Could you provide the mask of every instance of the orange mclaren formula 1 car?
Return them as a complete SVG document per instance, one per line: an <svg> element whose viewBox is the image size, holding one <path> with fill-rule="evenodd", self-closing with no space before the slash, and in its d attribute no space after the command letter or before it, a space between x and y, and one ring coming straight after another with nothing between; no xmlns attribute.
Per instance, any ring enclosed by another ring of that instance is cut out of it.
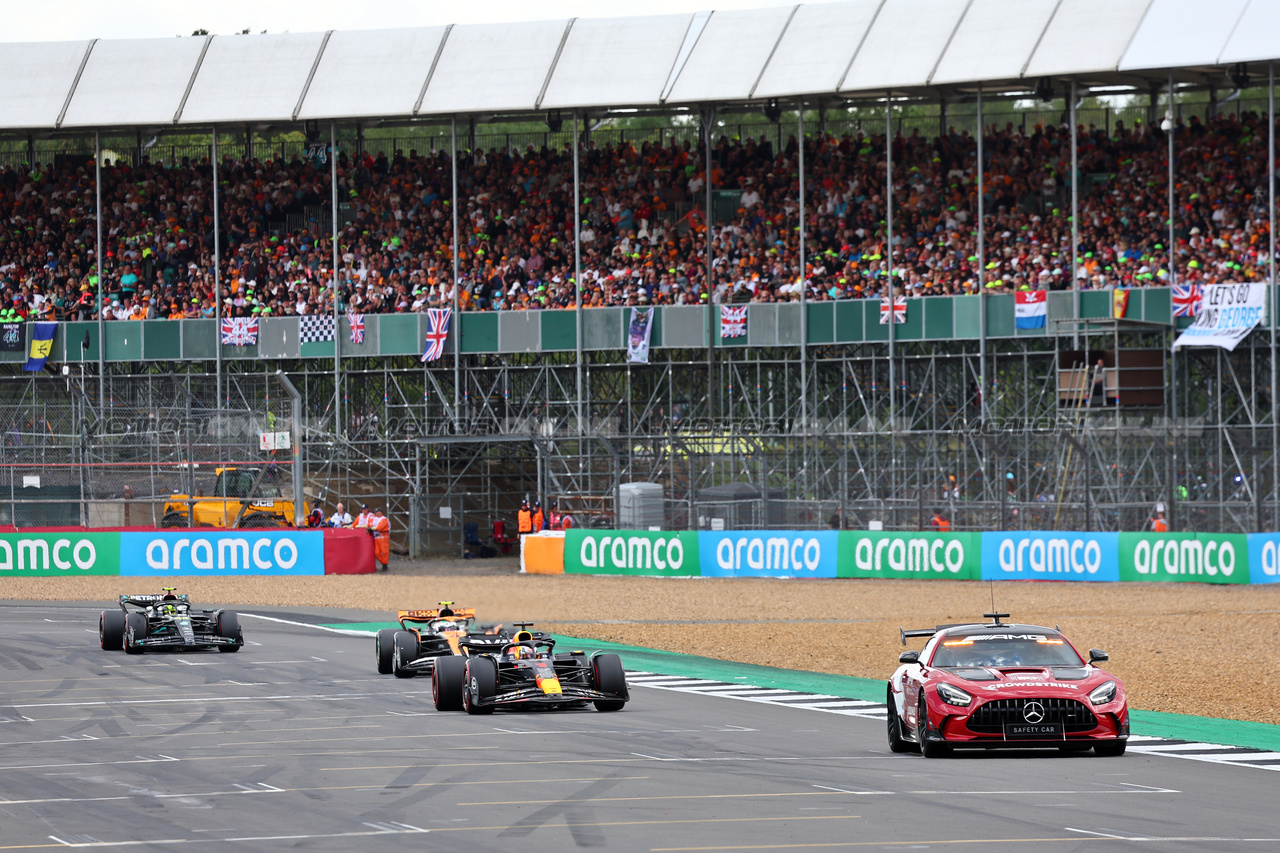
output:
<svg viewBox="0 0 1280 853"><path fill-rule="evenodd" d="M437 710L465 710L470 714L490 714L497 708L550 709L583 708L592 703L598 711L608 712L622 709L629 697L623 666L618 655L612 653L554 652L555 640L543 632L528 632L529 623L517 623L518 632L496 644L491 637L468 636L458 642L466 657L442 657L434 668L432 683L433 700Z"/></svg>
<svg viewBox="0 0 1280 853"><path fill-rule="evenodd" d="M479 628L474 625L476 616L474 608L455 608L451 601L441 601L436 609L400 610L396 616L401 628L382 629L376 633L375 650L377 670L380 674L391 674L403 678L432 674L438 658L460 654L459 642L470 636L488 638L497 646L510 641L500 625Z"/></svg>

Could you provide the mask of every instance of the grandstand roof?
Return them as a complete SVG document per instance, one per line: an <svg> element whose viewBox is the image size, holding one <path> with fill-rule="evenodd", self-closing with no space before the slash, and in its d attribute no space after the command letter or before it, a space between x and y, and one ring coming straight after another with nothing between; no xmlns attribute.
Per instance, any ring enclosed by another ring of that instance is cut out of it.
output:
<svg viewBox="0 0 1280 853"><path fill-rule="evenodd" d="M838 3L629 18L585 19L386 30L0 45L0 131L44 132L69 129L278 124L301 120L410 120L435 116L517 114L552 109L652 108L745 103L765 99L882 97L887 94L939 96L971 91L980 84L988 91L1028 91L1040 77L1073 78L1086 85L1130 85L1144 91L1166 79L1171 68L1184 83L1227 86L1221 66L1279 59L1280 4L1272 0L848 0Z"/></svg>

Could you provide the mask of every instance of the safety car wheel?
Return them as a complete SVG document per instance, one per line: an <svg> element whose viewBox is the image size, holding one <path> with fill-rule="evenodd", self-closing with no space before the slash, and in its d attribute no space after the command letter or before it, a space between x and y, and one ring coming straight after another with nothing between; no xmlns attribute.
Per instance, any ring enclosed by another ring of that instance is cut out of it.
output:
<svg viewBox="0 0 1280 853"><path fill-rule="evenodd" d="M610 653L596 656L592 660L592 673L596 689L604 693L620 695L622 699L593 700L594 707L601 712L609 712L621 710L629 697L623 666L618 655Z"/></svg>
<svg viewBox="0 0 1280 853"><path fill-rule="evenodd" d="M236 613L231 611L221 611L217 619L217 627L219 636L237 641L237 645L218 645L218 652L231 653L238 652L243 644L242 630Z"/></svg>
<svg viewBox="0 0 1280 853"><path fill-rule="evenodd" d="M394 636L397 629L380 629L375 636L375 655L377 672L381 674L388 674L392 672L394 649Z"/></svg>
<svg viewBox="0 0 1280 853"><path fill-rule="evenodd" d="M492 660L485 658L475 658L465 661L464 682L462 690L462 705L469 715L479 715L492 714L495 707L477 704L477 700L493 698L497 691L497 675L496 666Z"/></svg>
<svg viewBox="0 0 1280 853"><path fill-rule="evenodd" d="M929 759L950 756L951 748L944 743L930 742L927 738L929 726L927 712L927 700L922 692L919 697L918 708L917 737L923 756Z"/></svg>
<svg viewBox="0 0 1280 853"><path fill-rule="evenodd" d="M417 657L419 645L417 636L407 631L396 631L393 636L393 650L392 671L397 678L412 678L415 674L406 668Z"/></svg>
<svg viewBox="0 0 1280 853"><path fill-rule="evenodd" d="M1098 743L1093 746L1094 754L1099 757L1116 757L1121 756L1125 753L1127 745L1127 741L1108 741Z"/></svg>
<svg viewBox="0 0 1280 853"><path fill-rule="evenodd" d="M462 710L462 697L466 665L466 660L461 657L448 656L437 659L432 676L432 691L434 707L440 711Z"/></svg>
<svg viewBox="0 0 1280 853"><path fill-rule="evenodd" d="M124 648L127 654L139 654L143 653L143 647L137 642L147 636L147 619L142 613L128 613L126 617L126 624L124 640Z"/></svg>
<svg viewBox="0 0 1280 853"><path fill-rule="evenodd" d="M188 516L182 512L169 512L164 515L160 524L160 528L184 528L189 526Z"/></svg>
<svg viewBox="0 0 1280 853"><path fill-rule="evenodd" d="M903 753L912 751L915 745L901 736L901 720L896 710L896 705L891 688L887 688L887 696L886 700L887 710L887 731L888 745L892 753Z"/></svg>
<svg viewBox="0 0 1280 853"><path fill-rule="evenodd" d="M103 650L119 650L123 648L126 621L124 612L119 610L110 610L101 612L100 619L100 645Z"/></svg>

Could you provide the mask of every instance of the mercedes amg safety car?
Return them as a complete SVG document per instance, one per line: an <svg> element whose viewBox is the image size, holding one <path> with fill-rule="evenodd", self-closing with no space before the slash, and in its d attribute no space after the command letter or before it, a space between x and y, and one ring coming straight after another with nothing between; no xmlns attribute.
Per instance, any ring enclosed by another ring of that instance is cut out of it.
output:
<svg viewBox="0 0 1280 853"><path fill-rule="evenodd" d="M517 623L519 631L496 647L490 638L466 637L458 643L465 657L440 657L433 672L432 693L436 710L465 710L470 714L488 714L499 708L551 709L582 708L592 703L599 712L620 711L630 698L621 659L614 653L554 652L554 638L540 632L529 632L530 623Z"/></svg>
<svg viewBox="0 0 1280 853"><path fill-rule="evenodd" d="M237 614L228 610L193 610L186 594L175 594L175 588L164 588L163 593L156 595L120 595L119 610L104 610L100 616L100 645L105 651L122 649L131 654L140 654L148 650L163 649L182 651L216 648L221 652L237 652L245 644Z"/></svg>
<svg viewBox="0 0 1280 853"><path fill-rule="evenodd" d="M1097 756L1123 755L1129 733L1127 699L1121 680L1094 665L1109 659L1105 652L1092 648L1086 661L1058 629L1002 622L1009 614L987 612L988 624L940 625L933 629L900 631L903 645L912 637L928 637L923 650L903 652L887 689L888 745L893 752L919 751L929 758L947 755L953 748L1057 748L1066 752L1093 749Z"/></svg>
<svg viewBox="0 0 1280 853"><path fill-rule="evenodd" d="M500 625L478 628L474 625L476 614L474 608L454 608L451 601L441 601L436 609L400 610L396 616L401 628L380 629L375 636L375 654L377 670L380 674L391 674L403 678L432 674L438 658L460 654L459 643L463 638L474 635L491 637L496 646L510 641Z"/></svg>

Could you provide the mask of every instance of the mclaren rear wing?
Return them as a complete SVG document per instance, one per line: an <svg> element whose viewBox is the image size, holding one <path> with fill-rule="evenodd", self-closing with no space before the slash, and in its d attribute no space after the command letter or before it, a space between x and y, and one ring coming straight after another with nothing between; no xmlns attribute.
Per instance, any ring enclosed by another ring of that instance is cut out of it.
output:
<svg viewBox="0 0 1280 853"><path fill-rule="evenodd" d="M476 615L475 608L457 608L452 610L452 615L442 617L439 609L425 609L399 610L397 619L401 621L406 620L420 622L424 622L439 618L466 619L474 619Z"/></svg>

